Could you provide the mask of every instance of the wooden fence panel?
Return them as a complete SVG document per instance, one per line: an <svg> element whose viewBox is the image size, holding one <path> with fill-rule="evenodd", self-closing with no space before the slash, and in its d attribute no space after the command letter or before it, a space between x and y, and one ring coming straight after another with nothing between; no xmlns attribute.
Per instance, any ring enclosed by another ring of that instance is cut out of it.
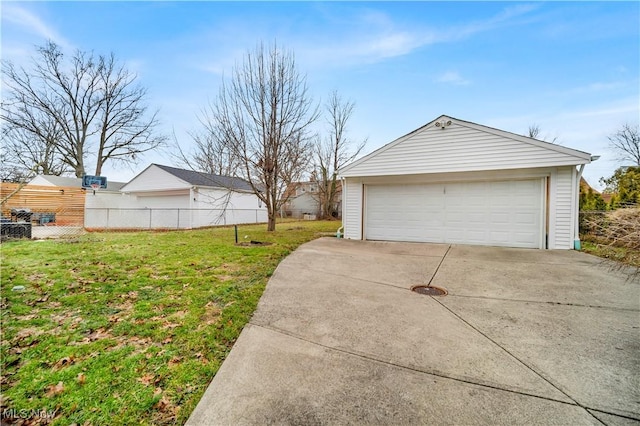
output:
<svg viewBox="0 0 640 426"><path fill-rule="evenodd" d="M1 208L2 216L7 217L11 217L11 209L18 208L28 208L34 213L44 213L55 214L55 222L50 225L67 226L84 226L85 189L75 187L67 187L26 185L20 188L20 184L6 183L3 182L0 186L0 200L3 200Z"/></svg>

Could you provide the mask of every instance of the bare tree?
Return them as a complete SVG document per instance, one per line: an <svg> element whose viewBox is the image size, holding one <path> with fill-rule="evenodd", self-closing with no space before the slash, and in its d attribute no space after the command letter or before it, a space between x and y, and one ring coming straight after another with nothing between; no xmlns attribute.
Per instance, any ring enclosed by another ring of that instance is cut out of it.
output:
<svg viewBox="0 0 640 426"><path fill-rule="evenodd" d="M107 160L126 163L134 162L140 154L157 148L165 143L166 138L155 134L154 130L158 123L157 117L158 111L147 114L147 107L144 102L147 94L146 89L134 83L137 76L116 63L114 55L107 57L100 57L99 74L99 81L102 98L102 107L98 117L99 129L99 143L96 155L97 156L95 174L100 176L103 165Z"/></svg>
<svg viewBox="0 0 640 426"><path fill-rule="evenodd" d="M618 156L618 160L622 162L631 162L635 165L640 166L640 137L638 123L634 126L626 122L617 132L609 136L608 137L610 147Z"/></svg>
<svg viewBox="0 0 640 426"><path fill-rule="evenodd" d="M203 110L201 114L198 118L202 127L200 131L190 133L195 145L194 150L186 156L178 144L178 149L180 152L181 161L186 164L193 170L197 170L212 174L226 176L232 176L236 175L241 163L232 150L230 145L224 137L224 131L217 119L214 106L210 104L207 109Z"/></svg>
<svg viewBox="0 0 640 426"><path fill-rule="evenodd" d="M267 207L268 217L267 231L275 230L278 211L286 201L285 188L291 182L299 179L308 163L310 144L309 127L317 119L318 111L308 93L306 78L298 72L293 53L279 48L275 44L267 49L262 43L253 51L248 51L242 62L234 67L231 78L223 83L217 98L211 106L209 113L209 122L215 123L215 138L223 142L240 166L235 174L249 181L255 193Z"/></svg>
<svg viewBox="0 0 640 426"><path fill-rule="evenodd" d="M549 136L542 136L541 133L541 129L539 125L535 123L531 125L530 125L528 129L528 134L527 136L534 139L538 139L543 141L555 144L558 142L558 137L554 136L551 140L547 140Z"/></svg>
<svg viewBox="0 0 640 426"><path fill-rule="evenodd" d="M49 116L32 109L23 109L21 115L11 115L10 122L6 121L1 133L2 149L3 180L21 180L31 178L36 174L61 175L70 171L68 165L61 161L60 155L56 148L61 136L61 130L56 121ZM18 120L20 125L14 125Z"/></svg>
<svg viewBox="0 0 640 426"><path fill-rule="evenodd" d="M31 116L45 117L44 122L54 123L57 130L55 146L60 161L72 169L77 177L84 176L89 158L95 157L96 165L95 174L100 174L105 163L110 160L128 163L135 162L137 155L164 144L164 138L152 135L156 122L156 113L147 118L144 104L146 91L134 84L136 77L117 64L113 55L96 57L91 53L78 51L67 61L58 46L52 41L37 49L38 56L33 59L33 69L16 68L11 62L3 62L4 83L8 91L7 101L3 105L1 118L9 126L35 135Z"/></svg>
<svg viewBox="0 0 640 426"><path fill-rule="evenodd" d="M528 137L532 138L537 139L540 134L541 130L538 124L534 123L535 124L530 125L528 129Z"/></svg>
<svg viewBox="0 0 640 426"><path fill-rule="evenodd" d="M351 101L342 99L337 92L333 91L325 105L326 121L328 128L328 135L324 138L318 138L315 148L315 165L312 177L318 184L318 191L317 196L320 206L320 218L331 218L335 212L335 208L338 191L338 173L339 169L357 157L366 144L367 140L356 143L347 138L347 124L355 109L355 104Z"/></svg>

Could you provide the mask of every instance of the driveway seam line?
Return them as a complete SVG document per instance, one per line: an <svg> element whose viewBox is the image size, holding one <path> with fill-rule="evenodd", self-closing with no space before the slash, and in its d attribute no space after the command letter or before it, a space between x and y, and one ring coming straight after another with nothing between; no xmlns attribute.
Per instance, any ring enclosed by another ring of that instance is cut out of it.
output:
<svg viewBox="0 0 640 426"><path fill-rule="evenodd" d="M377 285L382 285L384 286L401 290L410 290L410 287L401 287L397 285L387 283L368 279L361 278L349 276L344 274L338 274L331 272L323 270L312 268L307 268L308 271L318 272L336 277L341 277Z"/></svg>
<svg viewBox="0 0 640 426"><path fill-rule="evenodd" d="M587 407L587 411L593 411L614 416L628 419L636 421L640 421L640 417L632 417L628 415L626 415L605 411L601 409L591 408Z"/></svg>
<svg viewBox="0 0 640 426"><path fill-rule="evenodd" d="M429 287L435 278L440 268L448 254L451 249L452 245L449 245L445 253L440 261L427 285Z"/></svg>
<svg viewBox="0 0 640 426"><path fill-rule="evenodd" d="M392 362L383 360L370 356L365 355L361 353L357 353L316 342L282 329L271 326L250 322L251 325L257 327L272 331L299 340L330 350L357 357L362 359L379 363L418 373L451 380L458 382L516 394L564 404L566 405L586 408L579 405L573 398L567 397L574 403L551 398L510 389L505 389L500 387L449 376L439 373L429 372L405 365L396 364Z"/></svg>
<svg viewBox="0 0 640 426"><path fill-rule="evenodd" d="M588 305L569 303L561 303L557 302L541 301L521 299L514 299L494 297L480 296L466 295L462 295L449 293L448 296L458 297L465 298L474 298L488 300L508 301L513 302L521 302L528 303L545 304L561 306L582 307L588 308L592 308L605 309L615 311L619 311L640 312L640 310L632 308L620 308L597 305Z"/></svg>
<svg viewBox="0 0 640 426"><path fill-rule="evenodd" d="M568 398L573 401L575 405L580 407L596 420L606 426L606 424L599 419L589 411L589 407L583 405L541 374L536 370L493 339L466 320L460 315L447 306L435 297L429 296L435 301L481 335L501 349L532 372Z"/></svg>

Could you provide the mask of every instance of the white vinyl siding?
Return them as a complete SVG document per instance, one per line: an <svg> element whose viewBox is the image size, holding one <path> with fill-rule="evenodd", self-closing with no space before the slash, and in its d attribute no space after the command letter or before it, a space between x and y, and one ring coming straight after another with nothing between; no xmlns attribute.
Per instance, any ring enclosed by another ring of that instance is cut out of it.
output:
<svg viewBox="0 0 640 426"><path fill-rule="evenodd" d="M573 176L576 172L575 167L564 167L558 169L555 175L555 227L554 240L550 248L563 249L569 249L573 248L573 243L574 215L572 214L574 210L574 206L573 198L575 193L573 189Z"/></svg>
<svg viewBox="0 0 640 426"><path fill-rule="evenodd" d="M536 181L538 195L535 199L537 205L530 208L540 211L531 225L536 227L536 247L545 247L545 235L548 249L573 249L577 212L577 177L576 166L587 164L592 160L590 154L473 123L442 116L436 120L390 143L340 170L347 191L344 195L343 220L346 239L387 238L385 231L376 235L385 221L387 227L396 227L396 235L406 241L419 241L420 235L440 236L427 240L480 244L482 240L494 245L534 246L532 239L525 236L519 242L517 237L500 235L499 222L514 230L518 227L513 220L527 222L525 215L514 210L511 204L521 202L512 194L504 199L496 198L492 204L505 204L495 210L473 191L467 191L457 183L499 182ZM434 217L430 220L420 216L420 210L428 212L444 202L435 197L425 206L411 197L429 196L428 191L436 190L438 184L452 185L450 189L463 191L458 198L447 200L459 202L460 211L452 213L445 199L444 222ZM395 185L395 190L372 199L365 194L363 203L363 188L376 186ZM377 203L382 215L367 216L368 208ZM388 207L399 206L407 211L403 217L389 208L385 211L385 202ZM402 185L419 185L424 194L413 193ZM466 224L485 221L488 230ZM439 121L452 122L443 129L434 125ZM487 221L486 214L497 219ZM466 214L473 207L476 213ZM461 229L456 237L456 228Z"/></svg>
<svg viewBox="0 0 640 426"><path fill-rule="evenodd" d="M377 240L472 244L515 247L538 248L543 246L543 179L522 180L440 183L412 185L366 185L365 197L366 215L364 231L366 239Z"/></svg>
<svg viewBox="0 0 640 426"><path fill-rule="evenodd" d="M151 165L132 180L120 189L123 192L133 192L156 191L169 191L179 189L189 189L191 185L155 165Z"/></svg>
<svg viewBox="0 0 640 426"><path fill-rule="evenodd" d="M455 121L451 125L443 130L434 126L429 126L394 142L345 168L342 172L343 177L358 176L401 175L406 174L481 171L572 165L589 162L587 158L579 160L565 148L537 141L529 143L527 138L516 136L506 138L500 130L492 133Z"/></svg>
<svg viewBox="0 0 640 426"><path fill-rule="evenodd" d="M392 185L400 184L405 185L428 184L494 180L524 180L536 178L541 180L546 177L550 180L548 200L548 205L543 201L543 207L549 210L548 218L549 222L548 249L573 249L573 222L575 217L572 213L572 197L576 196L573 190L572 177L576 172L575 167L563 167L561 168L543 168L513 171L505 171L423 175L376 177L360 178L345 178L344 187L348 189L344 195L343 211L344 237L351 239L363 239L362 231L363 227L362 220L365 209L362 192L363 186ZM396 202L391 197L382 201L393 206ZM544 201L544 185L540 193ZM541 220L545 220L546 216L543 210ZM474 203L473 195L469 202Z"/></svg>
<svg viewBox="0 0 640 426"><path fill-rule="evenodd" d="M344 237L348 239L362 239L362 210L363 186L360 180L354 179L348 179L343 184L343 194L344 200L343 213Z"/></svg>

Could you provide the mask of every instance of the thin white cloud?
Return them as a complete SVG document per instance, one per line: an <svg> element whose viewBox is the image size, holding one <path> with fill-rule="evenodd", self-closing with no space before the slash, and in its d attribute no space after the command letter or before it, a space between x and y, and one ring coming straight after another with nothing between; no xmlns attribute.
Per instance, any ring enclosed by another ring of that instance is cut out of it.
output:
<svg viewBox="0 0 640 426"><path fill-rule="evenodd" d="M28 32L54 42L64 48L67 49L72 47L68 41L52 27L46 23L39 17L30 11L17 5L13 4L4 3L2 7L2 17L3 25L12 24L21 27Z"/></svg>
<svg viewBox="0 0 640 426"><path fill-rule="evenodd" d="M462 77L458 72L454 71L450 71L444 73L437 78L435 82L457 85L461 86L463 85L467 85L471 83L470 81Z"/></svg>
<svg viewBox="0 0 640 426"><path fill-rule="evenodd" d="M242 58L246 48L262 37L262 33L273 34L274 31L282 45L293 49L299 62L307 69L314 69L328 67L341 67L380 62L387 59L404 56L430 45L454 42L468 38L480 32L485 32L507 25L518 25L540 6L532 3L507 7L497 14L482 21L475 21L453 27L412 26L406 23L399 23L386 13L371 7L363 8L358 7L355 12L347 13L342 8L339 16L333 14L325 16L326 21L336 26L341 25L348 29L334 33L318 32L307 37L289 34L282 29L288 27L280 22L279 29L274 29L257 24L251 29L246 22L228 22L212 31L190 36L197 40L224 40L224 48L218 48L213 57L209 51L195 55L194 67L215 74L220 74L225 70L229 70L238 59ZM459 79L452 84L469 84L465 79Z"/></svg>
<svg viewBox="0 0 640 426"><path fill-rule="evenodd" d="M540 6L533 3L506 7L502 12L483 21L472 22L464 25L442 29L426 27L410 27L394 23L390 16L378 11L365 10L358 16L353 17L351 26L353 30L348 36L342 36L340 40L335 40L320 44L316 42L312 45L296 46L296 50L312 64L337 64L341 65L357 63L370 63L410 54L416 50L433 44L453 42L468 38L480 32L485 32L507 25L516 25L522 21L517 19L528 15ZM458 83L466 84L462 78Z"/></svg>
<svg viewBox="0 0 640 426"><path fill-rule="evenodd" d="M626 82L607 82L609 83L601 82L595 82L584 86L578 87L573 88L568 91L568 94L577 94L592 93L597 92L608 91L622 88L628 85Z"/></svg>

